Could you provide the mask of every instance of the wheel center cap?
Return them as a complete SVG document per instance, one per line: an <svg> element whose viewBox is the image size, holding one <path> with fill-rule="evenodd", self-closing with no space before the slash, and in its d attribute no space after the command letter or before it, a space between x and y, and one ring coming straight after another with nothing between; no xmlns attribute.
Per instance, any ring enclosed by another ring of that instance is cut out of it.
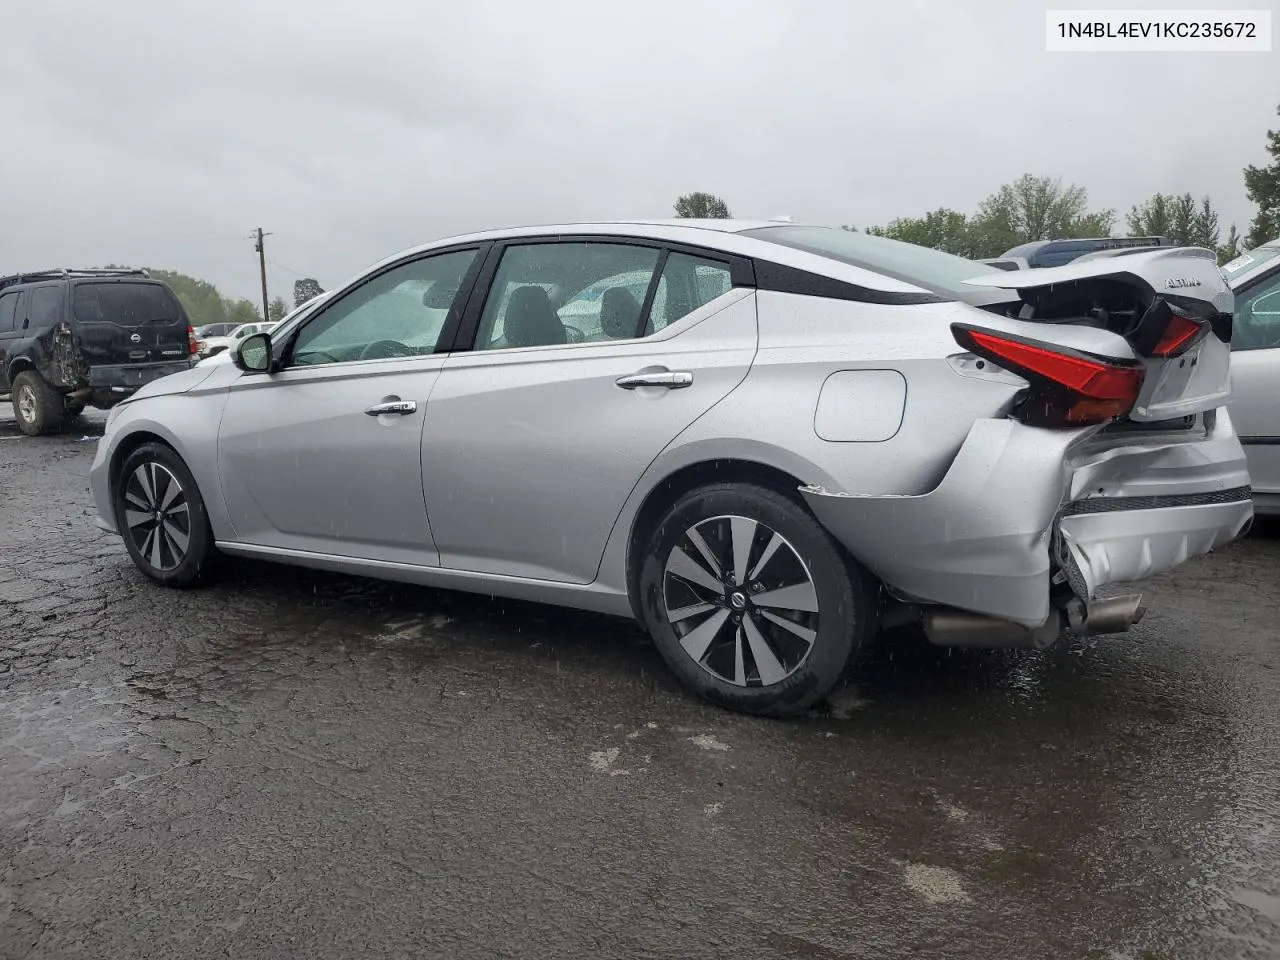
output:
<svg viewBox="0 0 1280 960"><path fill-rule="evenodd" d="M746 596L740 592L733 592L729 598L729 603L732 609L739 611L745 609L747 602Z"/></svg>

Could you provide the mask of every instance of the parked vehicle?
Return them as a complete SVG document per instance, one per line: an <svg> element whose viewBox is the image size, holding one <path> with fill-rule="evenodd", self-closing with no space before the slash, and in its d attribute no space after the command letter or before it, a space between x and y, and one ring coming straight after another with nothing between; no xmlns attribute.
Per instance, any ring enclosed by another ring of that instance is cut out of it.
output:
<svg viewBox="0 0 1280 960"><path fill-rule="evenodd" d="M218 337L222 337L230 335L240 324L233 322L220 322L205 325L195 328L196 337L202 340L207 338Z"/></svg>
<svg viewBox="0 0 1280 960"><path fill-rule="evenodd" d="M199 353L203 357L210 357L227 350L251 334L270 331L275 326L275 322L252 322L248 323L232 325L232 329L227 334L220 336L201 337L202 346Z"/></svg>
<svg viewBox="0 0 1280 960"><path fill-rule="evenodd" d="M1092 264L1005 273L933 250L848 231L764 222L684 220L526 228L477 234L416 248L384 261L272 332L247 336L227 364L203 366L152 385L112 412L90 476L102 528L120 533L137 567L159 584L184 588L208 576L224 553L635 616L683 683L711 700L748 712L784 716L808 709L830 690L881 624L918 620L935 644L1045 647L1069 628L1096 633L1123 631L1143 612L1138 596L1097 600L1100 587L1160 573L1239 535L1253 517L1244 455L1228 414L1231 293L1215 263L1160 250Z"/></svg>
<svg viewBox="0 0 1280 960"><path fill-rule="evenodd" d="M1005 252L998 260L1024 261L1027 266L1019 268L1040 268L1064 265L1084 255L1105 250L1117 250L1176 246L1174 241L1166 237L1148 237L1063 239L1034 241L1016 246ZM1000 269L1012 269L1001 265Z"/></svg>
<svg viewBox="0 0 1280 960"><path fill-rule="evenodd" d="M279 323L287 323L324 300L330 293L324 292L310 299L285 316ZM213 354L208 354L196 364L200 366L227 363L232 362L233 350L228 348Z"/></svg>
<svg viewBox="0 0 1280 960"><path fill-rule="evenodd" d="M1259 514L1280 515L1280 238L1246 252L1223 267L1235 295L1235 314L1232 338L1233 398L1230 409L1247 456L1252 481L1255 509Z"/></svg>
<svg viewBox="0 0 1280 960"><path fill-rule="evenodd" d="M0 399L11 399L20 431L33 436L59 428L65 417L78 415L88 403L106 410L152 380L190 368L197 341L183 307L169 287L140 270L116 269L82 270L64 269L0 277Z"/></svg>

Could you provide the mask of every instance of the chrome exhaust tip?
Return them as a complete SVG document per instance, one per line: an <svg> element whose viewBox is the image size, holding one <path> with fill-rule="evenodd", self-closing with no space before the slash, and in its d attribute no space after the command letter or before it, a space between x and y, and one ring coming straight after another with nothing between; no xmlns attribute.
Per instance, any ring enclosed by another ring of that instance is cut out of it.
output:
<svg viewBox="0 0 1280 960"><path fill-rule="evenodd" d="M1090 605L1084 623L1084 632L1089 635L1109 634L1126 632L1134 624L1138 623L1147 611L1141 594L1134 594L1097 601Z"/></svg>

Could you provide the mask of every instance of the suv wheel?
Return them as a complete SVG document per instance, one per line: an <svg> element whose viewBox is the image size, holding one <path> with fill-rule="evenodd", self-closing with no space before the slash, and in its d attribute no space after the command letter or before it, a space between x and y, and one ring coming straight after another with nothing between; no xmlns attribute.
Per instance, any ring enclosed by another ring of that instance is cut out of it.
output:
<svg viewBox="0 0 1280 960"><path fill-rule="evenodd" d="M755 485L726 483L695 489L672 506L652 533L640 575L641 606L645 623L665 661L688 687L711 701L748 713L779 717L801 713L815 705L832 690L858 652L868 646L875 628L876 594L873 578L849 557L807 510L780 492Z"/></svg>
<svg viewBox="0 0 1280 960"><path fill-rule="evenodd" d="M14 379L11 392L12 403L20 431L27 436L35 436L51 432L61 426L64 413L64 399L54 390L33 370L27 370L18 374Z"/></svg>
<svg viewBox="0 0 1280 960"><path fill-rule="evenodd" d="M113 496L118 526L134 564L148 577L164 586L189 587L212 572L217 555L204 503L194 478L181 458L169 447L159 443L146 443L127 457L114 484Z"/></svg>

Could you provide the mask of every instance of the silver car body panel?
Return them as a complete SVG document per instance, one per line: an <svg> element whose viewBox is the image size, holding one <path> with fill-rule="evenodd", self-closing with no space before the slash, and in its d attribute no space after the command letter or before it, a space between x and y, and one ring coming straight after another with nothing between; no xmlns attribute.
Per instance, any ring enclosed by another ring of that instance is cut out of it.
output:
<svg viewBox="0 0 1280 960"><path fill-rule="evenodd" d="M1239 349L1232 354L1233 397L1230 409L1246 452L1253 484L1255 505L1259 514L1274 516L1280 515L1280 348ZM1280 328L1280 238L1244 254L1223 268L1234 291L1253 287L1260 282L1277 283L1276 292L1267 294L1268 310L1275 309L1275 322Z"/></svg>
<svg viewBox="0 0 1280 960"><path fill-rule="evenodd" d="M227 553L626 615L631 612L629 572L644 543L636 524L644 504L684 469L751 464L791 477L821 522L897 593L1036 626L1046 621L1054 545L1075 556L1087 590L1166 568L1237 534L1249 518L1248 501L1215 512L1196 505L1063 517L1064 508L1081 499L1209 493L1245 484L1240 447L1226 415L1203 415L1198 433L1150 432L1115 442L1097 428L1050 430L1027 427L1006 416L1026 381L958 349L950 324L968 322L1095 354L1132 358L1131 347L1118 335L1088 327L1009 320L956 301L887 305L740 287L711 302L656 336L633 340L331 364L252 376L229 364L208 365L158 383L116 408L90 478L103 526L113 527L109 468L123 449L143 436L160 437L183 456L203 492L217 543ZM585 224L494 232L427 245L378 266L447 244L528 236L603 234L680 242L762 259L892 294L924 291L876 273L737 233L765 222ZM687 390L618 389L616 378L656 367L693 374ZM387 424L363 411L389 395L415 400L417 412ZM305 317L283 321L272 339L285 340Z"/></svg>

